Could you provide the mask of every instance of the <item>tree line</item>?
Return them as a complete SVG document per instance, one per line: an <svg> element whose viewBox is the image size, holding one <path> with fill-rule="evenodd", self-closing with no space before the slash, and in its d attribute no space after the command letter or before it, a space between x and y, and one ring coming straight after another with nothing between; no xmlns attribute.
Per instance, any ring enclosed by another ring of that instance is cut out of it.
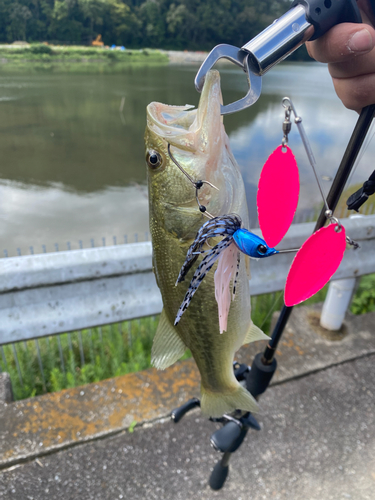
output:
<svg viewBox="0 0 375 500"><path fill-rule="evenodd" d="M17 40L71 44L89 44L100 33L106 45L123 45L130 48L139 48L144 47L185 50L207 50L219 43L228 43L238 46L243 45L288 9L291 0L15 0L0 0L0 43L11 43Z"/></svg>

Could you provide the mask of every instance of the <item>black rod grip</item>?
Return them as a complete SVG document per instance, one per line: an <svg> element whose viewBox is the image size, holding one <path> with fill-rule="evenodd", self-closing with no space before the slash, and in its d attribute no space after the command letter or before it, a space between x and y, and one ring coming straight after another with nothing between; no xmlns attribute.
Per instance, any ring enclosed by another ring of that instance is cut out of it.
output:
<svg viewBox="0 0 375 500"><path fill-rule="evenodd" d="M228 473L229 469L229 465L223 466L220 460L215 466L211 474L209 482L211 489L216 490L220 490L223 486L226 480Z"/></svg>
<svg viewBox="0 0 375 500"><path fill-rule="evenodd" d="M263 353L258 353L255 357L250 371L247 377L246 385L248 390L255 398L265 392L268 387L271 380L275 372L277 367L277 363L274 357L270 364L263 364Z"/></svg>

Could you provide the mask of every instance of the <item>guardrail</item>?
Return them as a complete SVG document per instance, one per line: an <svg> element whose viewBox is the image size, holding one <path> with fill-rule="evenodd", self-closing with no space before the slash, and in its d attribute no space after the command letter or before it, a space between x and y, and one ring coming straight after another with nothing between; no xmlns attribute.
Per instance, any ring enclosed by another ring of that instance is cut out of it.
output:
<svg viewBox="0 0 375 500"><path fill-rule="evenodd" d="M162 303L152 270L151 243L147 242L108 247L77 250L46 254L0 259L0 345L25 340L152 315L161 312ZM340 267L333 279L351 278L375 272L375 215L341 220L351 238L361 243L359 250L348 249ZM282 290L294 254L282 254L253 263L251 270L252 277L250 282L251 294L256 295ZM279 248L295 248L300 246L313 231L314 223L293 224Z"/></svg>

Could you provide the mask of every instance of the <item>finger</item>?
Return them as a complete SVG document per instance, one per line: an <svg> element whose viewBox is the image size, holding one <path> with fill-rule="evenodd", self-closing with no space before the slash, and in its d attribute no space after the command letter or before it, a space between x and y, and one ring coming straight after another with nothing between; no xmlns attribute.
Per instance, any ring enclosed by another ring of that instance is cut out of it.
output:
<svg viewBox="0 0 375 500"><path fill-rule="evenodd" d="M341 62L337 62L328 64L329 71L332 78L350 78L358 76L367 75L365 74L375 73L375 48L372 51L364 55L354 57L349 60Z"/></svg>
<svg viewBox="0 0 375 500"><path fill-rule="evenodd" d="M340 78L333 78L333 83L337 94L347 108L359 112L365 106L375 103L375 74L368 74L357 77L344 79Z"/></svg>
<svg viewBox="0 0 375 500"><path fill-rule="evenodd" d="M324 35L315 41L306 43L307 48L309 55L318 61L326 63L331 63L347 61L356 56L365 54L371 51L375 46L375 31L370 25L359 24L343 23L333 27Z"/></svg>

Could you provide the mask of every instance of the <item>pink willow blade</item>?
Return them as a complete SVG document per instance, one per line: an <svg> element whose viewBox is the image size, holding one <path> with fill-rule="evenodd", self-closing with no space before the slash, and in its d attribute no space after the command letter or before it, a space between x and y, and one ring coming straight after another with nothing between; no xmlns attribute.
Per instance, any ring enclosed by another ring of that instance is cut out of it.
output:
<svg viewBox="0 0 375 500"><path fill-rule="evenodd" d="M293 306L309 298L323 288L337 270L343 258L346 247L346 236L344 227L342 225L340 232L338 224L331 224L320 229L307 239L295 256L287 277L284 295L284 299L286 306Z"/></svg>
<svg viewBox="0 0 375 500"><path fill-rule="evenodd" d="M282 240L289 228L294 217L297 208L300 188L298 167L294 156L291 150L288 146L279 146L269 157L263 167L258 185L257 200L257 206L259 219L259 223L263 237L269 247L274 247Z"/></svg>

